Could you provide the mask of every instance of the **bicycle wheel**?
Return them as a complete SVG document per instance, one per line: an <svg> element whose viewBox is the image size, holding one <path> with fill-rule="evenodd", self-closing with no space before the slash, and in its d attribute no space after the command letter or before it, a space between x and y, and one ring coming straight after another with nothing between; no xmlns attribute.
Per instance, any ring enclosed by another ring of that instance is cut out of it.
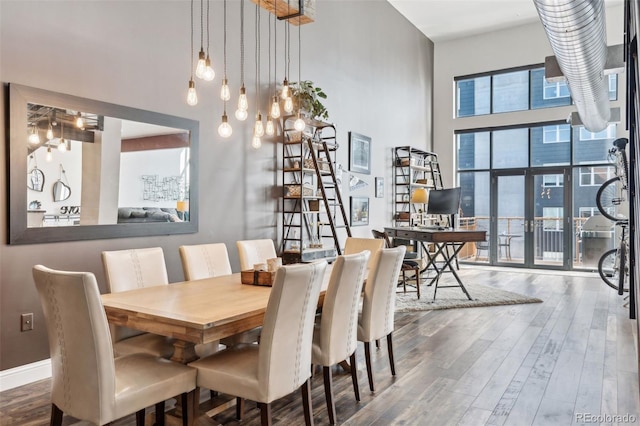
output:
<svg viewBox="0 0 640 426"><path fill-rule="evenodd" d="M610 220L615 221L624 220L628 219L628 206L626 189L623 189L620 177L614 177L604 182L597 192L596 197L596 204L601 214Z"/></svg>
<svg viewBox="0 0 640 426"><path fill-rule="evenodd" d="M625 288L624 284L626 276L626 257L625 250L619 248L618 271L619 271L618 276L618 294L623 295Z"/></svg>
<svg viewBox="0 0 640 426"><path fill-rule="evenodd" d="M613 289L618 290L620 281L620 271L617 256L617 249L611 249L603 254L600 259L598 265L598 272L604 282Z"/></svg>

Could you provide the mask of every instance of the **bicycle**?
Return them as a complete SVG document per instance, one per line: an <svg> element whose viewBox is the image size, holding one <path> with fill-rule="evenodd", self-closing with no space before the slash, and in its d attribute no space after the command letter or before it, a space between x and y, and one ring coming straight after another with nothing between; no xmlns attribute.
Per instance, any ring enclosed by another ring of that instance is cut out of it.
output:
<svg viewBox="0 0 640 426"><path fill-rule="evenodd" d="M628 220L628 199L627 195L628 191L628 162L626 152L626 146L629 140L625 138L618 138L613 142L613 146L608 152L608 157L615 165L615 176L604 182L598 190L596 196L596 205L601 214L610 220L615 221Z"/></svg>
<svg viewBox="0 0 640 426"><path fill-rule="evenodd" d="M621 228L620 241L618 247L607 251L602 255L598 263L598 272L604 282L613 289L617 290L620 296L629 291L626 285L629 273L628 258L629 260L629 247L627 230L628 224L628 220L617 220L614 225Z"/></svg>

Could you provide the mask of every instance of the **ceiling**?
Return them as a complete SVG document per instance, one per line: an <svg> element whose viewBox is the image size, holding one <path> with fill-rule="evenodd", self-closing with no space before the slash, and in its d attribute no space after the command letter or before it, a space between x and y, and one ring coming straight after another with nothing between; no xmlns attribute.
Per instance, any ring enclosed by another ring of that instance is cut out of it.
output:
<svg viewBox="0 0 640 426"><path fill-rule="evenodd" d="M394 7L430 39L434 42L449 40L500 29L515 27L524 24L539 21L538 15L533 0L387 0ZM604 0L608 7L622 4L624 0Z"/></svg>

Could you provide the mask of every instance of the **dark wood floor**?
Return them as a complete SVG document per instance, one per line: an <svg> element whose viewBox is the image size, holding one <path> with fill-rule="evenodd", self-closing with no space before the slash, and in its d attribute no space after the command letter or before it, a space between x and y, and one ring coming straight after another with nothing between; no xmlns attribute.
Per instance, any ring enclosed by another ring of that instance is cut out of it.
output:
<svg viewBox="0 0 640 426"><path fill-rule="evenodd" d="M381 349L373 352L377 393L369 393L360 343L358 351L361 403L355 403L349 375L337 369L333 373L339 423L355 425L424 424L503 425L564 425L588 423L579 415L634 416L631 423L640 423L640 404L636 347L637 335L635 322L630 320L622 299L598 279L586 273L569 274L490 268L463 267L462 273L466 282L477 282L538 297L545 303L433 311L396 315L396 330L394 335L397 375L395 379L391 377L384 341ZM48 423L50 406L48 398L49 380L0 393L0 425L44 425ZM304 422L299 394L295 393L274 404L274 423L297 425ZM321 373L311 380L315 423L321 425L328 424ZM216 422L232 425L259 425L259 411L248 403L246 418L241 422L236 422L233 408L215 417ZM114 423L118 425L134 425L136 420L130 417ZM609 418L597 423L622 424L622 419ZM75 420L65 415L64 424L75 424ZM200 407L206 410L211 402L205 401ZM211 424L203 418L199 424Z"/></svg>

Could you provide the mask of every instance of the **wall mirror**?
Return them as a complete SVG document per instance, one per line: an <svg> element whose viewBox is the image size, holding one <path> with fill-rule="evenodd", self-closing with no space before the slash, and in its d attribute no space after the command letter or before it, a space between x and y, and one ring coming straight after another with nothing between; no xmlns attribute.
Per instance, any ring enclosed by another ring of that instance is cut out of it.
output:
<svg viewBox="0 0 640 426"><path fill-rule="evenodd" d="M9 244L20 244L192 233L198 230L197 199L197 154L199 122L192 120L83 98L10 83L9 88Z"/></svg>

